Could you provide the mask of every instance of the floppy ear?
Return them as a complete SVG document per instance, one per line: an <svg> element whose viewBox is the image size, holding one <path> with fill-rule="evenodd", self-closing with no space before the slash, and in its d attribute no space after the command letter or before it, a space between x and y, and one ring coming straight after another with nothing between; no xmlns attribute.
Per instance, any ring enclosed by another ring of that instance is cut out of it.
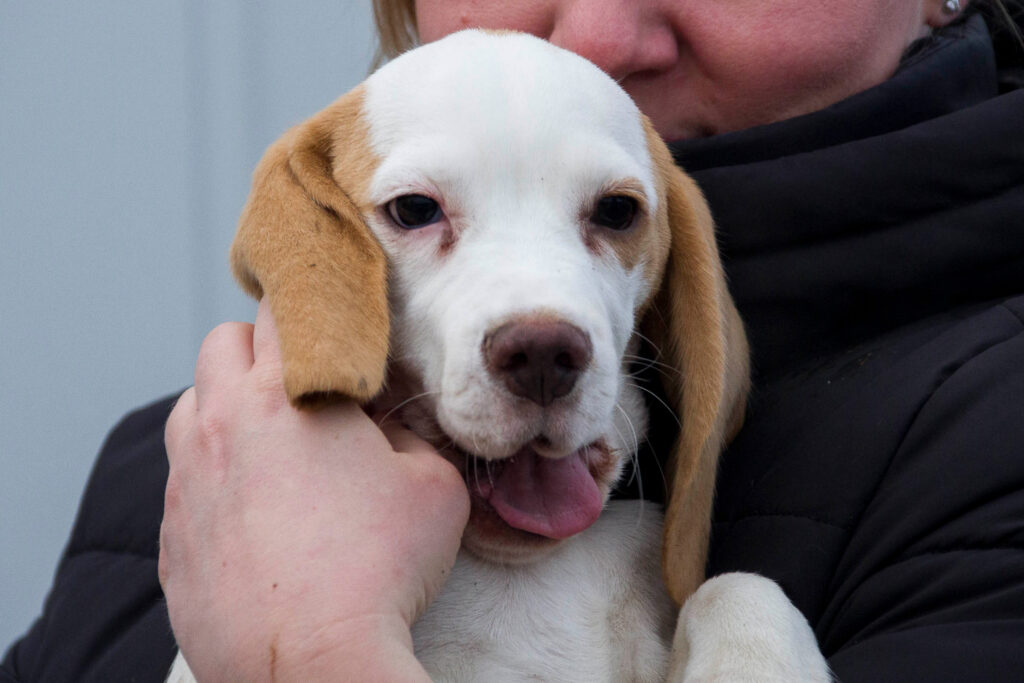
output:
<svg viewBox="0 0 1024 683"><path fill-rule="evenodd" d="M742 424L749 384L747 344L739 316L729 295L716 244L709 208L696 184L675 165L666 147L657 139L650 144L657 168L664 181L670 237L670 250L661 287L648 320L650 335L661 350L662 360L680 371L666 380L669 399L682 425L666 474L669 488L662 549L662 569L671 597L680 605L704 580L717 461L721 449Z"/></svg>
<svg viewBox="0 0 1024 683"><path fill-rule="evenodd" d="M256 169L250 195L242 213L231 252L232 270L244 289L257 300L266 294L279 333L285 391L293 404L300 407L315 406L338 395L364 401L371 399L383 385L388 349L389 326L385 256L350 195L359 188L340 187L337 177L362 178L365 187L372 157L367 146L367 130L361 118L362 94L358 88L288 133L269 148ZM349 161L360 168L336 171L336 166Z"/></svg>

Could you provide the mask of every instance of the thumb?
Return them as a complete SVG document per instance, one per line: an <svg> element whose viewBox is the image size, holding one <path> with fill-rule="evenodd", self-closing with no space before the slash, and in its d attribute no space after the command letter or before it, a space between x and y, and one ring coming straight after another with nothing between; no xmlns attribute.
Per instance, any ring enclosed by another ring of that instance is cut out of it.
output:
<svg viewBox="0 0 1024 683"><path fill-rule="evenodd" d="M438 451L428 442L421 438L412 431L395 420L385 420L379 427L394 450L398 452L416 455L425 454L438 456Z"/></svg>
<svg viewBox="0 0 1024 683"><path fill-rule="evenodd" d="M254 364L275 363L280 364L280 349L277 328L270 309L269 299L265 296L259 301L253 334L253 348Z"/></svg>

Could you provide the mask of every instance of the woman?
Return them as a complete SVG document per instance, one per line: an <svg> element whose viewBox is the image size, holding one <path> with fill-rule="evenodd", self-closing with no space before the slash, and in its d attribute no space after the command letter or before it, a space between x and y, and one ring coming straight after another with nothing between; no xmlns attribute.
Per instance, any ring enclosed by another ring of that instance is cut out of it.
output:
<svg viewBox="0 0 1024 683"><path fill-rule="evenodd" d="M1020 680L1024 665L1019 643L1024 631L1024 419L1024 89L1024 52L993 5L952 0L629 2L423 0L380 4L384 47L404 48L416 33L428 41L467 25L527 30L584 55L620 80L701 185L715 213L733 292L752 338L756 389L744 430L723 459L709 571L748 570L774 577L809 618L840 680ZM408 624L439 587L438 574L452 561L465 515L465 493L447 465L406 432L380 433L360 411L348 405L310 419L283 406L272 319L261 309L255 326L222 325L205 341L197 366L196 387L181 400L166 433L171 466L161 568L173 620L199 679L297 680L422 677L409 648ZM3 671L11 680L158 678L174 654L154 570L164 485L162 427L170 405L166 401L127 418L103 451L43 620L6 659ZM350 478L327 470L359 471L364 458L407 494L374 501L372 487L343 491ZM387 520L375 543L358 543L362 519ZM143 494L130 501L102 499L127 481ZM279 587L341 585L360 589L333 595ZM300 552L321 560L297 567L288 560ZM334 437L356 446L339 457ZM356 519L338 539L337 520Z"/></svg>

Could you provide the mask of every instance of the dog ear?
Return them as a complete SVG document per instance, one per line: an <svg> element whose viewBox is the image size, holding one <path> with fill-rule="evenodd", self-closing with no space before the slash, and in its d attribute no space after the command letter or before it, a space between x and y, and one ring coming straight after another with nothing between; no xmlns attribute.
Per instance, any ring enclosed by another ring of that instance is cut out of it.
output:
<svg viewBox="0 0 1024 683"><path fill-rule="evenodd" d="M367 132L361 118L362 93L356 89L308 121L289 131L268 149L255 171L250 195L243 210L231 252L232 270L244 289L256 299L267 296L279 334L285 389L290 401L298 407L313 407L339 395L365 402L378 393L384 381L389 331L385 256L350 195L354 189L341 186L336 177L368 178ZM334 173L339 165L354 159L361 168Z"/></svg>
<svg viewBox="0 0 1024 683"><path fill-rule="evenodd" d="M682 425L666 474L669 489L662 548L662 569L671 596L679 605L703 583L718 455L726 442L737 432L743 420L749 383L749 365L746 339L739 316L730 297L718 253L710 211L697 185L675 165L668 151L651 128L649 136L656 167L664 181L670 248L660 291L647 318L649 334L662 353L661 360L680 371L666 379L668 397Z"/></svg>

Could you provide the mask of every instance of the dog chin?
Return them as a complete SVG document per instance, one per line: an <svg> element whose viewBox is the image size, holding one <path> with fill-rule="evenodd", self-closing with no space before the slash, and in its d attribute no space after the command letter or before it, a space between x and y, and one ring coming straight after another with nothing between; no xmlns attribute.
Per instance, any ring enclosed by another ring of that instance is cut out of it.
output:
<svg viewBox="0 0 1024 683"><path fill-rule="evenodd" d="M472 494L470 516L462 537L462 548L478 558L487 562L512 565L532 563L541 559L565 542L565 539L554 539L511 527L501 518L489 504L478 496Z"/></svg>

